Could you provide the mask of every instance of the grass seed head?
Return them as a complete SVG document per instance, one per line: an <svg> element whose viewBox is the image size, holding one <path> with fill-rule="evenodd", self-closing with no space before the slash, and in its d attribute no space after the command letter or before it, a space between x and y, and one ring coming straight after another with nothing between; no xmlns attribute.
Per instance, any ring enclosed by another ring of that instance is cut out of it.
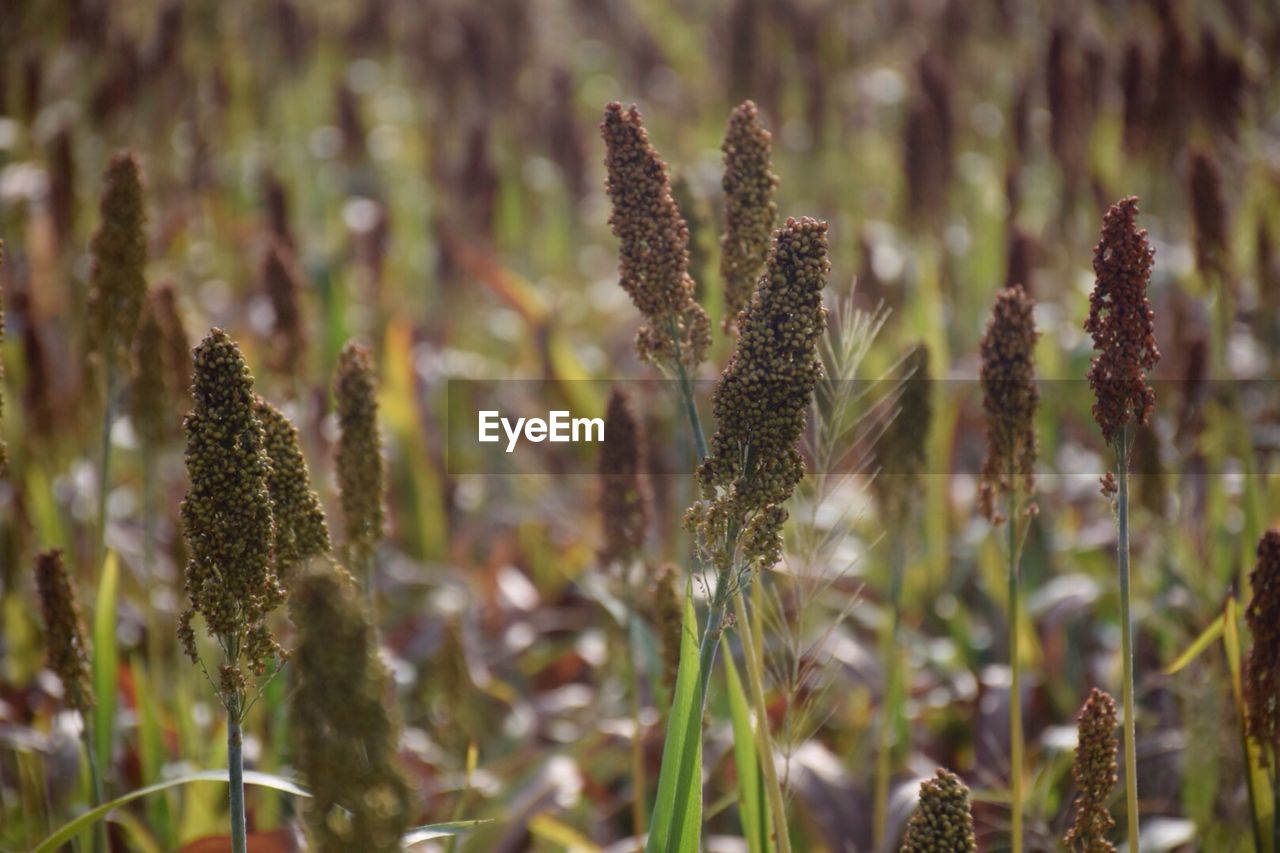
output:
<svg viewBox="0 0 1280 853"><path fill-rule="evenodd" d="M672 563L664 563L655 578L650 605L650 613L659 642L660 656L662 664L662 681L669 692L674 694L680 659L684 606L679 582L680 573Z"/></svg>
<svg viewBox="0 0 1280 853"><path fill-rule="evenodd" d="M114 154L105 170L100 205L100 224L91 241L92 264L90 276L88 304L88 343L90 351L101 359L124 365L138 330L139 318L146 292L144 273L147 253L142 178L139 162L131 151Z"/></svg>
<svg viewBox="0 0 1280 853"><path fill-rule="evenodd" d="M904 520L919 490L920 480L927 460L928 440L933 414L933 391L928 347L919 342L901 363L901 389L896 401L896 413L879 437L874 448L877 473L871 484L872 491L884 520L891 528Z"/></svg>
<svg viewBox="0 0 1280 853"><path fill-rule="evenodd" d="M151 452L165 444L175 430L174 409L168 386L163 355L156 352L157 347L163 345L164 338L153 300L146 300L143 306L138 336L134 342L132 357L133 377L130 394L130 413L133 427L147 452Z"/></svg>
<svg viewBox="0 0 1280 853"><path fill-rule="evenodd" d="M600 130L606 145L607 191L613 206L609 222L620 242L619 265L620 283L645 319L635 341L640 358L658 365L674 366L677 352L686 369L703 361L710 345L710 321L694 297L695 285L689 274L689 230L671 194L667 167L649 141L639 110L634 105L625 109L617 102L607 105Z"/></svg>
<svg viewBox="0 0 1280 853"><path fill-rule="evenodd" d="M727 332L735 329L740 311L747 305L768 256L771 235L777 221L777 207L773 196L780 180L772 170L770 133L760 124L757 106L749 99L737 107L731 114L722 146L724 161L723 187L726 209L726 230L721 239L721 275L725 289L724 327Z"/></svg>
<svg viewBox="0 0 1280 853"><path fill-rule="evenodd" d="M646 500L640 478L642 443L639 428L626 393L615 386L609 398L605 420L605 437L599 461L600 497L604 542L600 557L605 566L615 562L625 563L642 550L648 519Z"/></svg>
<svg viewBox="0 0 1280 853"><path fill-rule="evenodd" d="M273 238L263 258L261 276L263 287L272 307L274 319L272 334L272 344L274 351L272 367L285 376L301 376L307 344L307 336L301 307L302 275L292 249L278 238Z"/></svg>
<svg viewBox="0 0 1280 853"><path fill-rule="evenodd" d="M1227 204L1223 193L1221 172L1217 163L1205 150L1197 150L1192 154L1188 185L1195 238L1195 255L1198 268L1203 273L1223 272L1228 243L1228 217Z"/></svg>
<svg viewBox="0 0 1280 853"><path fill-rule="evenodd" d="M1077 792L1074 803L1074 821L1063 840L1065 847L1080 853L1114 853L1115 847L1106 840L1106 835L1116 825L1107 808L1112 791L1118 780L1117 741L1114 734L1118 724L1116 706L1112 696L1094 687L1077 717L1077 743L1073 774Z"/></svg>
<svg viewBox="0 0 1280 853"><path fill-rule="evenodd" d="M1255 567L1250 576L1252 596L1246 611L1246 618L1253 640L1245 666L1243 689L1247 715L1247 726L1250 736L1260 745L1274 750L1280 746L1280 532L1271 529L1259 540Z"/></svg>
<svg viewBox="0 0 1280 853"><path fill-rule="evenodd" d="M1160 357L1154 334L1154 313L1146 294L1155 255L1146 238L1146 231L1137 229L1138 198L1128 197L1112 205L1105 215L1100 238L1094 252L1095 285L1090 297L1090 312L1083 329L1091 334L1097 354L1091 362L1087 377L1096 397L1093 412L1108 445L1120 438L1121 429L1131 423L1146 425L1154 408L1155 394L1147 380L1147 372L1154 368Z"/></svg>
<svg viewBox="0 0 1280 853"><path fill-rule="evenodd" d="M976 853L977 849L969 798L969 790L956 775L939 767L934 778L921 782L917 809L910 819L901 849L902 853Z"/></svg>
<svg viewBox="0 0 1280 853"><path fill-rule="evenodd" d="M340 434L336 456L337 476L344 519L347 547L372 551L383 536L384 517L383 496L384 469L381 439L378 426L377 387L373 363L369 348L358 342L349 340L340 353L334 384Z"/></svg>
<svg viewBox="0 0 1280 853"><path fill-rule="evenodd" d="M982 513L995 524L1005 520L1000 507L1001 498L1014 493L1025 499L1031 496L1035 489L1034 469L1037 453L1037 441L1034 423L1039 397L1035 383L1034 350L1038 335L1034 320L1034 303L1022 286L1016 285L998 292L981 344L981 382L987 433L987 453L980 474L979 502Z"/></svg>
<svg viewBox="0 0 1280 853"><path fill-rule="evenodd" d="M299 631L292 659L296 692L290 705L290 727L296 739L298 764L313 794L305 806L306 824L317 849L326 853L358 849L372 853L399 851L411 818L409 785L395 762L399 728L387 705L388 677L378 657L373 629L353 579L341 568L322 563L299 572L290 601L290 614Z"/></svg>
<svg viewBox="0 0 1280 853"><path fill-rule="evenodd" d="M46 633L47 665L60 677L69 705L82 713L87 713L95 704L89 667L89 653L84 624L73 586L66 572L60 551L52 550L37 554L35 573L37 586Z"/></svg>
<svg viewBox="0 0 1280 853"><path fill-rule="evenodd" d="M692 506L689 521L698 527L702 542L721 542L730 528L742 528L746 562L764 567L772 566L781 557L781 528L787 514L783 506L806 470L797 443L803 431L816 384L822 375L822 364L816 353L817 342L826 329L826 311L821 300L828 270L827 223L806 217L789 220L775 235L775 244L751 302L742 314L737 345L715 391L713 409L719 427L711 440L710 453L697 471L703 499Z"/></svg>
<svg viewBox="0 0 1280 853"><path fill-rule="evenodd" d="M272 467L263 446L263 430L254 411L253 378L238 347L222 329L214 328L195 350L193 406L184 423L187 442L185 457L190 484L181 512L189 553L185 582L192 609L204 618L209 634L237 640L244 660L255 675L265 673L272 655L280 653L263 628L267 613L281 604L285 596L273 569L272 555L275 534L267 482ZM196 658L190 612L182 618L179 632L189 656ZM242 683L242 676L235 672L224 675L224 683ZM238 671L238 659L227 663Z"/></svg>
<svg viewBox="0 0 1280 853"><path fill-rule="evenodd" d="M310 559L328 553L331 548L330 536L319 496L312 490L309 470L301 449L298 431L283 413L260 396L255 398L255 413L263 430L263 446L270 463L267 483L275 529L275 572L281 583L287 587L295 569Z"/></svg>
<svg viewBox="0 0 1280 853"><path fill-rule="evenodd" d="M163 362L170 396L176 406L185 411L190 402L193 365L191 344L178 307L175 289L172 283L164 282L151 292L150 303L160 330L161 340L160 358Z"/></svg>

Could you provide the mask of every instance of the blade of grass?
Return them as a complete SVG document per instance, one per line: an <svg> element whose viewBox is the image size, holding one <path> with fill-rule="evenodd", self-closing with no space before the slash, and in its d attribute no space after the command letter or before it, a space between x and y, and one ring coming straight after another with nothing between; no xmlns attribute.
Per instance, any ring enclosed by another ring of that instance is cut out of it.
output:
<svg viewBox="0 0 1280 853"><path fill-rule="evenodd" d="M110 812L133 801L162 791L197 782L216 782L227 783L229 779L227 770L207 770L185 775L137 789L87 811L65 824L34 848L33 853L51 853L67 842L78 833L102 820ZM285 778L254 771L244 771L244 784L262 786L304 797L310 795L295 783Z"/></svg>
<svg viewBox="0 0 1280 853"><path fill-rule="evenodd" d="M1247 711L1243 696L1242 677L1242 657L1238 626L1238 607L1235 598L1228 598L1223 615L1223 643L1231 678L1232 693L1238 710L1242 746L1247 765L1246 782L1251 805L1256 849L1261 853L1275 853L1272 829L1275 817L1271 783L1261 748L1247 733L1246 722Z"/></svg>
<svg viewBox="0 0 1280 853"><path fill-rule="evenodd" d="M723 641L725 646L724 655L729 705L734 739L733 750L737 773L738 807L743 833L751 853L767 853L769 833L767 808L763 799L761 771L757 761L755 735L748 701L725 637Z"/></svg>
<svg viewBox="0 0 1280 853"><path fill-rule="evenodd" d="M92 672L96 704L94 711L94 748L98 766L105 775L111 757L112 727L114 719L117 690L117 654L115 617L118 592L118 559L114 552L109 551L103 563L93 618L93 639Z"/></svg>
<svg viewBox="0 0 1280 853"><path fill-rule="evenodd" d="M680 656L675 693L669 718L659 777L657 794L646 849L647 853L665 853L672 850L696 850L701 820L702 794L701 757L701 728L702 706L698 695L701 669L697 621L693 605L691 584L687 584Z"/></svg>
<svg viewBox="0 0 1280 853"><path fill-rule="evenodd" d="M1167 666L1164 672L1168 675L1173 675L1185 668L1217 640L1224 635L1225 614L1216 619L1182 652L1177 659Z"/></svg>

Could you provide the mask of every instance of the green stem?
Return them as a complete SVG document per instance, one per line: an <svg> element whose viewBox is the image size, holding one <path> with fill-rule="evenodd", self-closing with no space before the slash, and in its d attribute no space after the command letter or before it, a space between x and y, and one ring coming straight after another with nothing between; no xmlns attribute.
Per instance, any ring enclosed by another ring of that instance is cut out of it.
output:
<svg viewBox="0 0 1280 853"><path fill-rule="evenodd" d="M675 364L680 394L694 443L698 462L701 463L708 456L708 446L701 423L691 380L683 360L677 326L674 319L668 319L668 330L675 348Z"/></svg>
<svg viewBox="0 0 1280 853"><path fill-rule="evenodd" d="M97 754L92 724L91 715L82 712L83 725L82 730L82 738L87 757L93 801L92 805L96 807L104 803L104 793L100 769L98 765ZM108 843L105 824L99 821L92 832L92 848L95 853L102 853L108 849Z"/></svg>
<svg viewBox="0 0 1280 853"><path fill-rule="evenodd" d="M1129 850L1139 851L1139 817L1137 785L1135 689L1134 684L1133 623L1131 604L1129 546L1129 511L1128 478L1129 456L1129 430L1127 424L1121 430L1118 448L1117 553L1120 583L1122 661L1123 669L1122 697L1124 718L1124 760Z"/></svg>
<svg viewBox="0 0 1280 853"><path fill-rule="evenodd" d="M144 576L147 580L147 588L144 592L144 610L146 623L148 658L150 665L158 669L163 655L157 615L154 603L154 591L157 585L154 566L154 551L155 521L154 514L156 485L155 480L154 448L145 448L143 464L143 513L144 533L142 558ZM157 690L160 685L153 685Z"/></svg>
<svg viewBox="0 0 1280 853"><path fill-rule="evenodd" d="M97 517L99 527L95 556L94 574L100 571L105 558L108 520L107 513L111 451L111 433L115 412L116 387L114 358L109 354L105 357L104 374L105 396L100 445Z"/></svg>
<svg viewBox="0 0 1280 853"><path fill-rule="evenodd" d="M881 716L874 788L873 849L881 849L887 832L889 791L892 772L892 737L896 722L890 715L900 688L899 683L900 671L897 652L900 618L902 579L905 561L905 543L904 538L899 530L892 542L889 621L883 650L886 681Z"/></svg>
<svg viewBox="0 0 1280 853"><path fill-rule="evenodd" d="M638 838L645 836L647 824L646 804L647 788L644 759L639 695L639 681L637 657L632 642L632 629L636 616L634 610L629 609L627 622L625 626L624 659L627 663L628 690L630 699L630 708L634 729L631 744L632 781L633 787L632 809L633 833Z"/></svg>
<svg viewBox="0 0 1280 853"><path fill-rule="evenodd" d="M232 845L233 853L246 853L247 845L242 755L243 739L238 707L229 709L227 739L229 782L229 798Z"/></svg>
<svg viewBox="0 0 1280 853"><path fill-rule="evenodd" d="M741 588L734 591L735 615L742 633L745 668L747 672L751 699L756 715L757 749L764 778L766 793L773 819L778 853L790 853L791 849L786 817L786 807L773 756L774 752L764 691L763 666L758 653L759 629L747 610Z"/></svg>
<svg viewBox="0 0 1280 853"><path fill-rule="evenodd" d="M1010 769L1011 791L1011 848L1014 853L1021 853L1023 845L1023 790L1024 738L1022 721L1019 634L1019 547L1017 526L1019 522L1016 488L1010 492L1008 527L1009 566L1008 577L1008 626L1009 662L1011 674L1009 706L1010 724ZM1011 485L1015 475L1011 471Z"/></svg>

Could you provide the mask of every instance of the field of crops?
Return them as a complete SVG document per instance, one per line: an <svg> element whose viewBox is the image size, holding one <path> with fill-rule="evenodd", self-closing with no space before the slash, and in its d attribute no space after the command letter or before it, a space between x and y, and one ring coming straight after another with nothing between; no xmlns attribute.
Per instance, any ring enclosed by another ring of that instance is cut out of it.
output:
<svg viewBox="0 0 1280 853"><path fill-rule="evenodd" d="M0 851L840 851L1280 851L1280 12L1272 0L795 0L130 0L3 0L0 35Z"/></svg>

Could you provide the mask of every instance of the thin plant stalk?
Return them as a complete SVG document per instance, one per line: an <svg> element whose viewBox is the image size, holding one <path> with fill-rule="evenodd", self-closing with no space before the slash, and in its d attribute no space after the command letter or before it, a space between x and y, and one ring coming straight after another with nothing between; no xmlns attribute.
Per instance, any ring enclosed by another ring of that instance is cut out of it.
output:
<svg viewBox="0 0 1280 853"><path fill-rule="evenodd" d="M699 464L708 456L708 448L706 438L702 427L691 380L682 357L679 337L674 320L669 320L668 325L675 348L675 361L679 390L695 447L697 458Z"/></svg>
<svg viewBox="0 0 1280 853"><path fill-rule="evenodd" d="M1137 784L1136 737L1133 638L1133 621L1131 607L1129 536L1129 493L1128 489L1129 447L1129 427L1121 427L1117 449L1118 460L1117 531L1117 553L1120 587L1122 661L1123 671L1122 696L1124 723L1124 760L1129 850L1139 851L1139 820Z"/></svg>
<svg viewBox="0 0 1280 853"><path fill-rule="evenodd" d="M1017 526L1019 522L1018 490L1015 486L1009 494L1008 543L1009 559L1008 582L1008 637L1010 674L1011 672L1009 706L1010 726L1011 848L1014 853L1021 853L1023 845L1023 783L1024 739L1021 700L1019 608L1020 543ZM1010 458L1010 483L1017 483L1014 461Z"/></svg>
<svg viewBox="0 0 1280 853"><path fill-rule="evenodd" d="M101 774L97 757L93 726L89 714L82 714L83 722L81 736L86 753L90 779L91 792L94 807L104 802L104 791ZM92 833L92 848L95 853L102 853L108 849L108 842L105 823L100 821L96 824Z"/></svg>
<svg viewBox="0 0 1280 853"><path fill-rule="evenodd" d="M99 571L105 558L108 520L107 515L107 503L109 488L109 476L111 456L111 433L115 410L116 384L113 356L109 353L104 356L105 392L104 408L100 444L97 517L99 525L93 572Z"/></svg>
<svg viewBox="0 0 1280 853"><path fill-rule="evenodd" d="M229 710L227 734L229 785L229 802L233 853L246 853L247 845L243 773L243 737L238 707Z"/></svg>
<svg viewBox="0 0 1280 853"><path fill-rule="evenodd" d="M743 648L751 700L757 715L756 723L757 749L764 778L766 794L774 821L777 850L781 853L790 853L791 847L785 818L786 808L776 766L773 760L774 750L769 728L763 683L763 666L757 651L760 632L758 624L752 620L745 603L741 588L734 592L735 615L743 635Z"/></svg>
<svg viewBox="0 0 1280 853"><path fill-rule="evenodd" d="M697 705L705 711L710 676L727 608L725 597L731 585L736 617L742 632L745 664L750 691L749 696L757 721L757 746L780 853L791 853L787 828L785 802L782 796L768 725L767 707L763 689L763 663L756 653L759 630L755 628L745 604L741 585L733 581L729 573L723 573L718 579L702 640L700 655L700 681ZM706 438L702 429L691 382L679 356L679 346L677 342L677 371L680 392L700 464L708 454ZM729 541L736 541L737 531L731 530Z"/></svg>
<svg viewBox="0 0 1280 853"><path fill-rule="evenodd" d="M873 849L881 849L887 832L889 787L892 770L892 734L896 721L889 718L890 700L898 694L900 673L897 649L899 633L902 581L905 567L905 544L901 535L896 535L892 543L889 622L883 649L886 682L876 761L874 796Z"/></svg>
<svg viewBox="0 0 1280 853"><path fill-rule="evenodd" d="M151 665L158 668L161 660L162 650L153 593L156 586L154 547L155 527L155 502L156 480L154 459L152 453L148 452L144 455L143 466L143 518L144 530L142 559L144 576L148 581L144 599L144 608L147 637L148 659Z"/></svg>
<svg viewBox="0 0 1280 853"><path fill-rule="evenodd" d="M634 727L631 746L632 781L634 792L632 803L633 834L639 839L645 835L647 824L646 804L647 788L641 726L638 668L632 642L632 633L636 617L634 609L629 608L627 622L625 626L625 644L627 665L628 690L630 697L630 708Z"/></svg>

